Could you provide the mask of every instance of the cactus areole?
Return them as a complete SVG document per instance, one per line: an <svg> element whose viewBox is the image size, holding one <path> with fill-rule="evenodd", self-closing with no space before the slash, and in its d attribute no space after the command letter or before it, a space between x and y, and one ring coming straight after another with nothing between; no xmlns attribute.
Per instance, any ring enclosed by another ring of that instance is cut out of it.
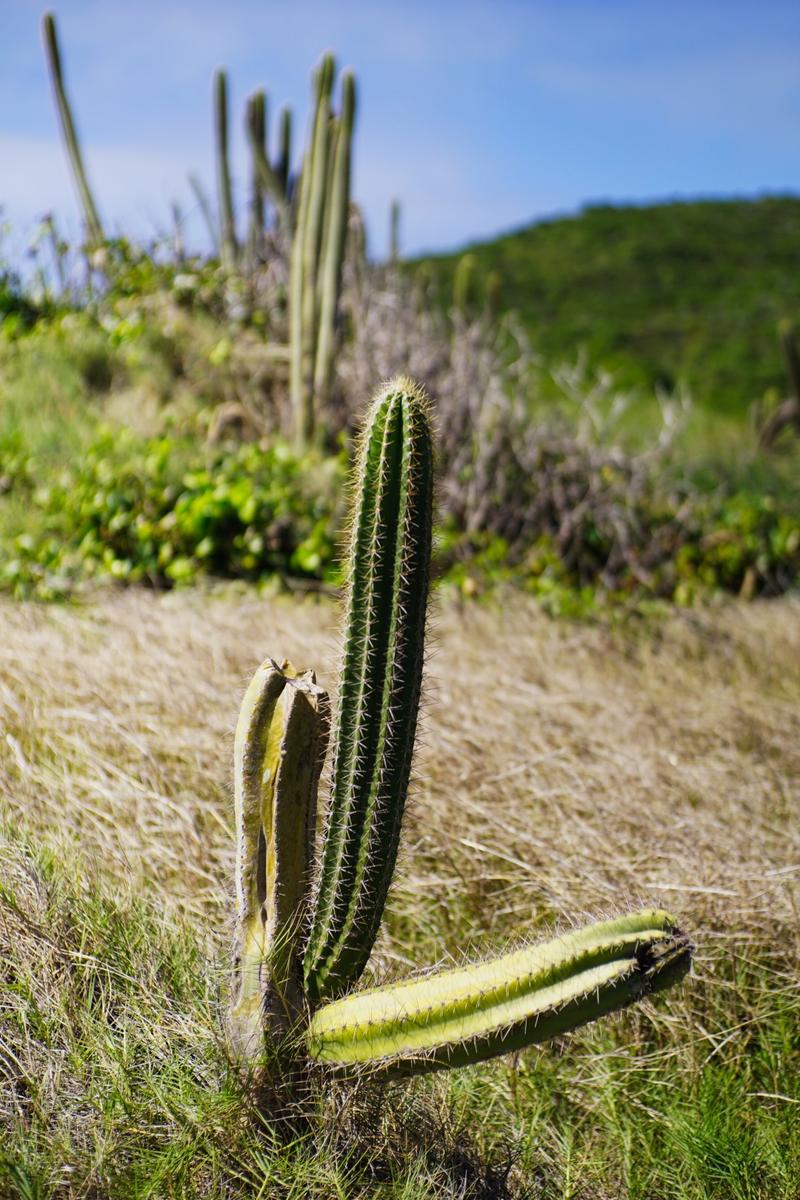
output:
<svg viewBox="0 0 800 1200"><path fill-rule="evenodd" d="M328 701L312 673L266 660L246 692L236 733L237 919L231 1034L236 1051L255 1060L312 1060L337 1073L362 1071L393 1077L467 1065L557 1036L672 985L688 972L694 947L669 913L648 909L584 927L544 944L528 946L494 959L372 989L354 990L370 956L395 868L413 754L422 677L432 529L433 453L429 409L423 391L407 378L391 381L370 407L360 440L354 477L343 658L333 739L331 790L317 847L317 789L328 737Z"/></svg>

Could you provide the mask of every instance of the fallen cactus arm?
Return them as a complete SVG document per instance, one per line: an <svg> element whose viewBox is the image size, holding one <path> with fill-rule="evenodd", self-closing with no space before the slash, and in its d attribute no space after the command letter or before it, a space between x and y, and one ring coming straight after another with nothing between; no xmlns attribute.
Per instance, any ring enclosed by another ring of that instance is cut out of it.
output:
<svg viewBox="0 0 800 1200"><path fill-rule="evenodd" d="M303 1009L299 947L311 875L318 781L327 741L328 702L326 693L316 685L313 672L298 673L288 662L279 667L269 659L257 671L245 695L237 725L234 756L237 839L237 923L235 957L236 990L231 1013L232 1040L248 1056L263 1051L265 1035L278 1039L292 1028Z"/></svg>
<svg viewBox="0 0 800 1200"><path fill-rule="evenodd" d="M312 1019L309 1032L310 1057L340 1071L357 1069L397 1077L468 1065L540 1042L569 1031L671 985L687 973L693 947L667 912L646 911L590 926L547 943L513 952L497 959L351 995L320 1008Z"/></svg>

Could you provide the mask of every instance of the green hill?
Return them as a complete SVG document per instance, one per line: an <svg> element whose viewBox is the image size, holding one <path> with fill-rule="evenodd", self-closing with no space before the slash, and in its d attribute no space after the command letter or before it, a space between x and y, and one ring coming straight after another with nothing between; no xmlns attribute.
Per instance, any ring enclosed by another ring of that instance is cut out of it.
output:
<svg viewBox="0 0 800 1200"><path fill-rule="evenodd" d="M501 307L518 311L536 346L548 359L570 359L584 346L592 364L612 367L623 384L671 385L685 379L698 402L720 411L739 412L771 387L786 388L775 323L784 315L800 316L800 197L784 196L749 200L678 202L636 207L592 206L573 217L544 221L488 242L467 247L476 257L483 283L492 270L501 275ZM449 299L458 255L427 258L441 296Z"/></svg>

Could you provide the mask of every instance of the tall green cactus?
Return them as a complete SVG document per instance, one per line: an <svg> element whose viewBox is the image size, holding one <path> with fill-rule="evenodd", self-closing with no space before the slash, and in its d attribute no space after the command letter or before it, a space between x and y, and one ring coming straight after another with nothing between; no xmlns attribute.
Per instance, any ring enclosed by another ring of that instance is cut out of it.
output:
<svg viewBox="0 0 800 1200"><path fill-rule="evenodd" d="M352 137L355 112L355 81L352 73L348 72L343 76L341 115L337 126L332 166L332 178L326 205L321 270L320 305L314 380L315 405L323 407L329 403L331 393L336 343L336 320L349 215Z"/></svg>
<svg viewBox="0 0 800 1200"><path fill-rule="evenodd" d="M332 788L317 896L305 962L306 986L312 1002L348 989L362 973L376 936L395 863L414 743L422 673L432 522L432 448L426 401L416 385L400 378L381 394L370 409L359 452L358 487L347 568L349 590L341 684L337 715Z"/></svg>
<svg viewBox="0 0 800 1200"><path fill-rule="evenodd" d="M370 408L358 450L347 574L348 595L329 802L323 826L313 891L309 883L309 844L325 724L325 702L312 677L269 662L260 669L245 698L236 737L236 791L239 858L236 995L231 1018L238 1046L251 1054L270 1049L291 1066L284 1079L303 1078L293 1067L298 1045L307 1060L339 1073L353 1070L395 1076L466 1065L564 1033L676 982L689 968L693 947L668 913L650 909L591 925L545 944L521 949L496 959L348 995L366 966L381 920L396 861L414 745L423 666L432 520L432 441L427 401L419 388L405 377L390 382Z"/></svg>
<svg viewBox="0 0 800 1200"><path fill-rule="evenodd" d="M250 256L254 256L262 240L265 226L265 192L257 158L259 153L267 157L266 137L267 133L267 98L263 89L259 89L248 98L246 110L246 131L251 144L253 160L251 187L250 218L248 241Z"/></svg>
<svg viewBox="0 0 800 1200"><path fill-rule="evenodd" d="M292 111L285 105L281 110L279 120L279 154L276 165L278 180L281 186L284 197L291 200L290 191L291 151L292 145Z"/></svg>
<svg viewBox="0 0 800 1200"><path fill-rule="evenodd" d="M46 12L42 24L43 37L48 66L59 115L62 133L81 205L88 248L95 248L104 242L104 232L85 170L78 137L64 83L61 57L54 14Z"/></svg>
<svg viewBox="0 0 800 1200"><path fill-rule="evenodd" d="M349 73L343 77L341 115L334 117L330 108L336 63L327 54L315 74L315 101L309 144L302 164L290 261L289 300L290 389L295 419L296 442L303 449L314 436L317 412L324 408L330 396L336 340L336 319L347 230L350 189L352 132L355 112L355 81Z"/></svg>
<svg viewBox="0 0 800 1200"><path fill-rule="evenodd" d="M229 269L235 266L238 254L235 226L228 149L228 90L227 75L225 71L219 69L214 76L214 117L217 169L217 181L220 229L221 260Z"/></svg>

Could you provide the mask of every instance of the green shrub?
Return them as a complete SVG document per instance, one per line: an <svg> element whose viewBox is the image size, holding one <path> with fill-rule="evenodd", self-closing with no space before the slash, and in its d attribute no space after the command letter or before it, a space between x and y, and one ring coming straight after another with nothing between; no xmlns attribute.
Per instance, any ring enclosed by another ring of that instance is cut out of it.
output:
<svg viewBox="0 0 800 1200"><path fill-rule="evenodd" d="M34 492L33 500L41 515L39 533L18 535L0 568L0 586L20 596L33 595L46 599L62 595L83 580L105 578L166 588L191 583L204 575L256 580L275 574L326 579L333 573L335 497L343 465L336 458L323 462L313 456L298 460L282 442L268 447L245 446L232 453L202 454L168 438L140 440L129 434L106 434L93 445L83 462Z"/></svg>

